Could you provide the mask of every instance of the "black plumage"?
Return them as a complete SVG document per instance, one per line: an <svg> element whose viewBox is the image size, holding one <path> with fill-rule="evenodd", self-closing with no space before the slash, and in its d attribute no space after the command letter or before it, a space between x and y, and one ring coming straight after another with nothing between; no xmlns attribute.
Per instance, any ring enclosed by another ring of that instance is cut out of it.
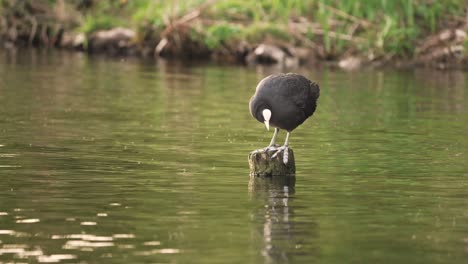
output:
<svg viewBox="0 0 468 264"><path fill-rule="evenodd" d="M278 148L278 152L288 148L288 143L289 133L300 125L315 112L317 105L317 100L320 94L319 86L305 77L298 74L289 73L281 74L271 75L261 80L256 89L255 93L251 99L249 104L251 115L260 122L264 122L268 129L269 125L275 128L275 132L268 148L274 148L275 139L279 129L285 129L288 133L285 144L282 149ZM269 109L268 113L264 112ZM287 162L287 156L285 162Z"/></svg>
<svg viewBox="0 0 468 264"><path fill-rule="evenodd" d="M250 111L253 117L263 123L262 111L265 109L270 109L272 113L270 123L271 126L286 130L290 132L300 125L316 111L316 103L320 92L319 87L316 83L312 82L303 76L298 74L289 73L283 74L271 75L265 78L259 83L253 96L250 101Z"/></svg>

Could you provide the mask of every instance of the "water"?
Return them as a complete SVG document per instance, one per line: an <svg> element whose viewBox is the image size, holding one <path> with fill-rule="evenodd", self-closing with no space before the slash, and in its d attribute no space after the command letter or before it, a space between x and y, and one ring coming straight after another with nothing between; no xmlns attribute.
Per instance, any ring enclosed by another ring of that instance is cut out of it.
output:
<svg viewBox="0 0 468 264"><path fill-rule="evenodd" d="M299 70L319 83L323 89L316 114L293 133L290 142L296 153L297 178L293 179L249 180L247 156L250 151L267 145L272 134L250 116L247 103L258 81L275 69L147 62L89 57L78 54L20 51L15 54L0 53L0 262L121 263L465 263L468 258L468 89L466 72L391 71L366 71L347 73L330 70Z"/></svg>

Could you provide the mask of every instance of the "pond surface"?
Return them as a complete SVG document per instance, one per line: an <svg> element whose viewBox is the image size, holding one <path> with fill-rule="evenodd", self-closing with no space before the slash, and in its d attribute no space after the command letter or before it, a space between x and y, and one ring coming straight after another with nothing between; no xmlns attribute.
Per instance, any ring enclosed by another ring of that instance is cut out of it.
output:
<svg viewBox="0 0 468 264"><path fill-rule="evenodd" d="M272 133L249 115L248 102L258 81L276 69L199 65L186 66L162 62L149 62L88 57L81 54L19 51L15 54L0 53L0 262L129 263L466 263L468 254L468 74L463 72L397 71L363 71L347 73L328 70L304 69L298 71L319 83L322 90L315 115L291 134L290 143L295 152L297 171L296 179L249 179L247 153L269 143Z"/></svg>

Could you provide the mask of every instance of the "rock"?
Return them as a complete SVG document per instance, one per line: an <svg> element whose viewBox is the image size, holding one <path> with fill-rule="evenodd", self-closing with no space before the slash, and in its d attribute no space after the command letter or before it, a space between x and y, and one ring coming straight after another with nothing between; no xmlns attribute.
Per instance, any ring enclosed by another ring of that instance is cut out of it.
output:
<svg viewBox="0 0 468 264"><path fill-rule="evenodd" d="M456 29L455 32L455 38L457 42L461 42L465 41L466 38L467 40L467 34L464 30L460 29Z"/></svg>
<svg viewBox="0 0 468 264"><path fill-rule="evenodd" d="M61 37L59 45L61 48L76 49L84 49L84 48L86 41L86 37L84 33L64 32Z"/></svg>
<svg viewBox="0 0 468 264"><path fill-rule="evenodd" d="M89 39L89 51L104 51L113 54L126 54L131 52L135 47L135 41L136 34L134 30L119 27L112 29L108 30L104 30L98 31L91 35Z"/></svg>
<svg viewBox="0 0 468 264"><path fill-rule="evenodd" d="M465 46L464 44L467 40L467 34L463 28L455 28L453 29L446 29L426 38L415 50L415 60L416 64L431 65L438 69L445 69L458 64L462 64L466 56Z"/></svg>
<svg viewBox="0 0 468 264"><path fill-rule="evenodd" d="M248 64L280 64L286 67L297 67L299 64L299 60L290 49L286 48L281 48L277 46L268 44L260 44L251 52L247 55L246 60Z"/></svg>
<svg viewBox="0 0 468 264"><path fill-rule="evenodd" d="M75 36L72 43L74 48L84 48L86 41L86 37L84 33L80 33Z"/></svg>
<svg viewBox="0 0 468 264"><path fill-rule="evenodd" d="M275 151L273 150L267 151L264 149L260 149L252 151L249 155L248 160L249 160L250 174L252 176L295 176L295 162L293 150L289 146L288 151L289 149L288 163L286 164L283 163L283 151L273 159L271 158Z"/></svg>
<svg viewBox="0 0 468 264"><path fill-rule="evenodd" d="M362 61L360 58L353 56L351 56L341 60L338 62L338 66L342 69L347 70L353 70L357 69L361 67Z"/></svg>

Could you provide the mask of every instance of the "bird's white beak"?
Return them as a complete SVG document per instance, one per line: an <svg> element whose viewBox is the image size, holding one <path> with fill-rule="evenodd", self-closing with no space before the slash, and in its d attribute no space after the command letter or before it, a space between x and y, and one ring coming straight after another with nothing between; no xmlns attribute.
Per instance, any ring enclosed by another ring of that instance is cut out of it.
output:
<svg viewBox="0 0 468 264"><path fill-rule="evenodd" d="M268 131L269 129L269 121L268 120L264 121L264 122L267 129Z"/></svg>
<svg viewBox="0 0 468 264"><path fill-rule="evenodd" d="M262 112L262 113L264 120L265 125L267 129L268 131L269 129L269 122L271 118L271 110L267 109L264 109Z"/></svg>

